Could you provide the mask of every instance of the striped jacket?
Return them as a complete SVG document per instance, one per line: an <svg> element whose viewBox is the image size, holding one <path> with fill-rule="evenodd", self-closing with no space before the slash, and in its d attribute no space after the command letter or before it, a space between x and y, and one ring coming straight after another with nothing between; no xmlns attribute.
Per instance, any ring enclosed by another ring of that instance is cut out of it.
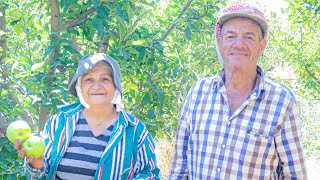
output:
<svg viewBox="0 0 320 180"><path fill-rule="evenodd" d="M159 179L160 171L156 164L155 146L152 137L149 133L144 125L140 120L129 114L122 111L119 114L119 118L111 135L110 136L109 142L104 151L98 165L94 179L110 179L114 180L123 179ZM26 174L28 179L55 179L58 165L65 153L74 133L78 118L83 107L80 103L70 104L72 105L63 106L58 114L54 115L49 118L41 135L44 139L46 144L46 150L44 155L45 165L43 169L39 171L33 169L27 163L26 168Z"/></svg>

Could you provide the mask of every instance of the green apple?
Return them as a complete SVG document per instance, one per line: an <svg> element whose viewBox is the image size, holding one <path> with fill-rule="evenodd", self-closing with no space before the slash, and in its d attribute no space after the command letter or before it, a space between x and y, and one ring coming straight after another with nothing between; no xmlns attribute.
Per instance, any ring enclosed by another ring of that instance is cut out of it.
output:
<svg viewBox="0 0 320 180"><path fill-rule="evenodd" d="M23 142L30 137L31 133L31 129L29 125L24 121L20 120L18 120L13 122L8 126L8 127L6 131L7 136L10 142L13 143L17 140L21 140L19 141Z"/></svg>
<svg viewBox="0 0 320 180"><path fill-rule="evenodd" d="M46 146L42 138L38 136L30 136L23 144L23 146L26 152L26 157L33 156L36 158L40 158L44 153L46 148Z"/></svg>

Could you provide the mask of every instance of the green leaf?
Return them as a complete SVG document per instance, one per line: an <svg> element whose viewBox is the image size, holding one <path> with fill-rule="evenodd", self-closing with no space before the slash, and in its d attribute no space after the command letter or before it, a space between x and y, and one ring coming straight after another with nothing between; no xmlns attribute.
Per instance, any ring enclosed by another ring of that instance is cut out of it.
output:
<svg viewBox="0 0 320 180"><path fill-rule="evenodd" d="M139 53L137 50L131 47L126 48L128 49L131 54L135 54L138 55Z"/></svg>
<svg viewBox="0 0 320 180"><path fill-rule="evenodd" d="M149 103L150 101L150 97L149 93L146 93L143 98L141 102L142 107L143 107Z"/></svg>
<svg viewBox="0 0 320 180"><path fill-rule="evenodd" d="M157 97L160 103L163 104L165 99L165 94L162 90L158 90L157 93Z"/></svg>
<svg viewBox="0 0 320 180"><path fill-rule="evenodd" d="M17 178L15 174L8 174L6 178L6 180L16 180L16 178Z"/></svg>
<svg viewBox="0 0 320 180"><path fill-rule="evenodd" d="M125 60L129 59L131 55L129 50L124 49L123 51L124 57Z"/></svg>
<svg viewBox="0 0 320 180"><path fill-rule="evenodd" d="M22 16L22 15L21 11L17 9L12 9L14 10L10 10L9 13L10 16L14 17L15 20L17 20L21 18Z"/></svg>
<svg viewBox="0 0 320 180"><path fill-rule="evenodd" d="M19 35L22 33L23 33L23 27L21 23L17 23L14 27L15 32Z"/></svg>
<svg viewBox="0 0 320 180"><path fill-rule="evenodd" d="M44 62L39 62L41 63L36 63L32 65L31 70L34 71L35 71L44 65Z"/></svg>
<svg viewBox="0 0 320 180"><path fill-rule="evenodd" d="M53 47L52 46L48 46L45 50L44 54L45 56L50 55L53 51Z"/></svg>
<svg viewBox="0 0 320 180"><path fill-rule="evenodd" d="M142 39L138 39L140 40L130 40L126 42L125 46L145 46L145 47L149 46L146 40Z"/></svg>
<svg viewBox="0 0 320 180"><path fill-rule="evenodd" d="M128 23L129 23L129 16L127 12L123 9L122 8L121 6L118 6L116 10L117 15L122 19Z"/></svg>
<svg viewBox="0 0 320 180"><path fill-rule="evenodd" d="M109 9L107 9L107 8L103 6L99 6L97 10L97 15L103 19L108 20L110 20L109 13Z"/></svg>
<svg viewBox="0 0 320 180"><path fill-rule="evenodd" d="M177 77L177 76L180 71L180 69L176 67L173 69L173 76L176 77Z"/></svg>
<svg viewBox="0 0 320 180"><path fill-rule="evenodd" d="M138 91L138 86L136 84L132 83L129 82L126 86L129 90L131 89L135 91Z"/></svg>
<svg viewBox="0 0 320 180"><path fill-rule="evenodd" d="M153 119L155 116L154 109L149 109L147 113L147 115L149 119Z"/></svg>
<svg viewBox="0 0 320 180"><path fill-rule="evenodd" d="M0 146L1 148L4 144L9 142L7 137L1 137L0 140Z"/></svg>
<svg viewBox="0 0 320 180"><path fill-rule="evenodd" d="M118 31L120 38L120 40L123 40L124 36L125 36L126 28L125 24L123 20L124 19L119 18L121 17L116 16L117 21L119 24L118 25L119 33Z"/></svg>
<svg viewBox="0 0 320 180"><path fill-rule="evenodd" d="M6 32L2 30L0 30L0 36L6 35Z"/></svg>
<svg viewBox="0 0 320 180"><path fill-rule="evenodd" d="M315 10L315 14L317 14L320 10L320 6Z"/></svg>
<svg viewBox="0 0 320 180"><path fill-rule="evenodd" d="M12 66L11 68L11 72L13 72L19 64L19 61L16 61Z"/></svg>
<svg viewBox="0 0 320 180"><path fill-rule="evenodd" d="M141 3L148 6L152 7L156 4L155 3L153 0L152 3L149 2L145 0L141 0Z"/></svg>
<svg viewBox="0 0 320 180"><path fill-rule="evenodd" d="M97 16L95 16L92 20L92 24L95 29L98 30L98 35L101 36L104 32L104 27L102 23L102 19L101 19Z"/></svg>
<svg viewBox="0 0 320 180"><path fill-rule="evenodd" d="M9 169L7 165L3 163L2 162L1 166L4 171L9 171Z"/></svg>

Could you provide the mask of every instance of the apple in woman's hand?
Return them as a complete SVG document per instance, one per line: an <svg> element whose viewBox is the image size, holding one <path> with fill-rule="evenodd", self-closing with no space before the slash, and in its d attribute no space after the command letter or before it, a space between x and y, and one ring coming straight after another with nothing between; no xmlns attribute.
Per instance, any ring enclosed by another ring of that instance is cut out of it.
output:
<svg viewBox="0 0 320 180"><path fill-rule="evenodd" d="M8 127L6 131L7 136L10 142L13 143L17 140L21 140L19 141L23 142L30 137L31 133L31 129L29 125L24 121L20 120L18 120L13 122L8 126Z"/></svg>
<svg viewBox="0 0 320 180"><path fill-rule="evenodd" d="M33 156L36 158L40 158L44 153L46 148L46 146L42 138L37 136L30 136L23 144L23 146L26 152L26 157Z"/></svg>

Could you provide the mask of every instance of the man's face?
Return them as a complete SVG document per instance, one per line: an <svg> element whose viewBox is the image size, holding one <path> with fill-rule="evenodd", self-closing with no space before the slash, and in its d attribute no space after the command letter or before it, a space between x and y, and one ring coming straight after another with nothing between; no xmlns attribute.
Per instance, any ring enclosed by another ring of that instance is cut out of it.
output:
<svg viewBox="0 0 320 180"><path fill-rule="evenodd" d="M259 25L255 22L249 19L243 18L234 18L227 21L223 26L221 32L221 37L222 38L218 39L219 49L224 60L224 69L232 71L239 71L246 72L251 70L255 72L258 59L261 56L266 45L266 40L264 39L260 41L259 37L261 36L261 29Z"/></svg>

